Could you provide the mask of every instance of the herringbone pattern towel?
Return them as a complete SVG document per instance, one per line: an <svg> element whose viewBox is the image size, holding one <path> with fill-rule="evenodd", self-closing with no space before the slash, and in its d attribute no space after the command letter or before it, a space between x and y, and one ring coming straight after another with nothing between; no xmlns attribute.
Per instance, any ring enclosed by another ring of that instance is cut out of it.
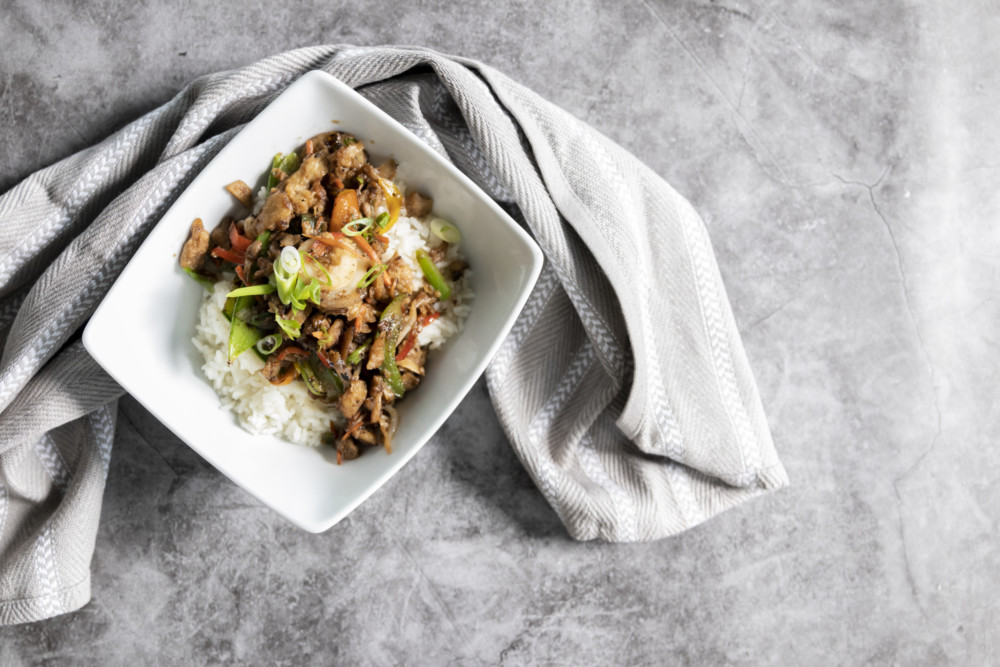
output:
<svg viewBox="0 0 1000 667"><path fill-rule="evenodd" d="M303 72L320 68L351 85L439 150L522 220L546 254L546 267L521 317L486 373L496 411L520 459L575 539L650 540L677 533L760 493L786 485L703 224L687 202L635 158L598 133L496 71L478 63L412 48L311 47L278 55L240 70L199 78L171 101L95 146L31 176L0 199L0 337L4 345L0 381L0 623L27 622L77 609L89 600L89 570L121 389L97 367L79 344L78 333L138 244L189 180L241 126Z"/></svg>

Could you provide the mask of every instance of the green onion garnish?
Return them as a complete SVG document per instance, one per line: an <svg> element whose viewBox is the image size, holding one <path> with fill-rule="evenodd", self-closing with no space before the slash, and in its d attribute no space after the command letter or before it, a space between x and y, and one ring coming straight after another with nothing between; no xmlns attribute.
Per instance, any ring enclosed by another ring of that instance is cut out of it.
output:
<svg viewBox="0 0 1000 667"><path fill-rule="evenodd" d="M348 364L355 365L361 361L362 355L366 352L372 342L369 340L348 354L347 359Z"/></svg>
<svg viewBox="0 0 1000 667"><path fill-rule="evenodd" d="M458 243L461 239L461 234L457 227L445 219L437 218L430 223L431 232L440 239L449 243Z"/></svg>
<svg viewBox="0 0 1000 667"><path fill-rule="evenodd" d="M267 356L274 353L283 342L282 334L278 333L266 336L260 339L256 344L256 350L265 356Z"/></svg>
<svg viewBox="0 0 1000 667"><path fill-rule="evenodd" d="M345 224L341 229L341 232L348 236L355 236L363 234L369 230L372 226L373 222L371 218L361 218Z"/></svg>
<svg viewBox="0 0 1000 667"><path fill-rule="evenodd" d="M332 277L320 261L310 255L307 254L303 256L305 260L310 260L312 266L315 266L319 268L325 278L325 284L328 286L332 285ZM315 274L309 274L314 278L319 279Z"/></svg>
<svg viewBox="0 0 1000 667"><path fill-rule="evenodd" d="M301 330L301 324L295 320L289 319L288 320L276 317L275 321L278 325L290 339L296 339L300 336Z"/></svg>
<svg viewBox="0 0 1000 667"><path fill-rule="evenodd" d="M449 284L444 278L427 252L422 249L416 250L416 259L427 281L431 287L440 293L440 300L447 300L451 295L452 290Z"/></svg>
<svg viewBox="0 0 1000 667"><path fill-rule="evenodd" d="M227 298L262 295L270 294L276 290L275 286L268 284L262 284L258 285L254 285L238 288L226 294Z"/></svg>
<svg viewBox="0 0 1000 667"><path fill-rule="evenodd" d="M387 212L382 212L376 217L375 222L379 229L383 229L389 224L390 218L390 214Z"/></svg>
<svg viewBox="0 0 1000 667"><path fill-rule="evenodd" d="M369 269L357 285L357 289L364 289L371 285L376 279L386 268L384 264L377 264Z"/></svg>

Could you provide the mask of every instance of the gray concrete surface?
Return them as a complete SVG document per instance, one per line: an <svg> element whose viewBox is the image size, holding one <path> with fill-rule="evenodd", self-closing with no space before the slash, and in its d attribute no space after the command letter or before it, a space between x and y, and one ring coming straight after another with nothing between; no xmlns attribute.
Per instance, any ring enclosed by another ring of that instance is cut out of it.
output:
<svg viewBox="0 0 1000 667"><path fill-rule="evenodd" d="M706 220L778 446L794 485L665 542L621 546L571 541L512 455L480 383L426 448L380 492L329 533L316 537L294 529L216 473L130 399L123 400L94 563L93 602L76 614L0 631L0 664L452 664L997 664L1000 641L1000 485L998 238L998 12L992 3L699 1L409 2L241 3L229 0L164 3L12 0L0 8L0 190L101 137L168 99L195 76L244 64L284 48L315 43L412 43L482 59L535 89L627 147L692 200Z"/></svg>

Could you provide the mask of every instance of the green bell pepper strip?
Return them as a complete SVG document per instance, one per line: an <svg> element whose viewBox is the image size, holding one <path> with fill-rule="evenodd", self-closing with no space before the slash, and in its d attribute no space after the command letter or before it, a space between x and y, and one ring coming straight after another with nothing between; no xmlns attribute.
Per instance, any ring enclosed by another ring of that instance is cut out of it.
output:
<svg viewBox="0 0 1000 667"><path fill-rule="evenodd" d="M383 312L379 320L379 327L386 335L384 358L381 369L384 378L390 388L397 397L402 397L405 392L400 372L395 360L399 334L405 319L402 310L402 304L410 295L402 294L393 299Z"/></svg>
<svg viewBox="0 0 1000 667"><path fill-rule="evenodd" d="M314 353L307 362L316 377L322 384L326 396L331 399L339 397L343 392L343 380L333 371L324 365Z"/></svg>
<svg viewBox="0 0 1000 667"><path fill-rule="evenodd" d="M441 300L447 300L451 295L451 287L444 278L427 252L420 248L416 253L416 258L421 269L427 281L435 290L439 292Z"/></svg>
<svg viewBox="0 0 1000 667"><path fill-rule="evenodd" d="M306 361L301 362L297 361L294 364L309 391L315 395L320 396L325 396L326 392L324 386L317 378L312 366Z"/></svg>
<svg viewBox="0 0 1000 667"><path fill-rule="evenodd" d="M298 169L300 162L297 154L293 152L285 156L281 153L278 153L273 157L270 170L268 172L268 177L266 191L269 194L272 189L278 184L279 180L274 174L274 170L279 170L289 175Z"/></svg>

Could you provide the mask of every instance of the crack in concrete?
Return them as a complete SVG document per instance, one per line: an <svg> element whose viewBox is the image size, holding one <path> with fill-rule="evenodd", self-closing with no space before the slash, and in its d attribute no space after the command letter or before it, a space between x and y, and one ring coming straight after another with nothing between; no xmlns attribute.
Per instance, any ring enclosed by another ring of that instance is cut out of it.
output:
<svg viewBox="0 0 1000 667"><path fill-rule="evenodd" d="M768 320L780 312L786 307L796 300L797 296L796 294L765 315L759 318L746 327L741 333L744 334L749 332L759 325Z"/></svg>
<svg viewBox="0 0 1000 667"><path fill-rule="evenodd" d="M900 276L903 300L925 364L931 385L931 392L936 421L936 429L926 448L902 474L893 480L892 485L897 501L905 573L911 592L923 618L928 619L913 572L909 557L903 513L904 502L900 490L900 484L917 469L938 444L942 431L942 414L935 370L925 343L909 294L909 281L898 242L891 224L878 205L874 191L884 180L892 169L888 165L879 178L872 184L846 179L831 171L832 176L845 185L858 186L866 189L873 209L887 231L894 253L897 270Z"/></svg>

